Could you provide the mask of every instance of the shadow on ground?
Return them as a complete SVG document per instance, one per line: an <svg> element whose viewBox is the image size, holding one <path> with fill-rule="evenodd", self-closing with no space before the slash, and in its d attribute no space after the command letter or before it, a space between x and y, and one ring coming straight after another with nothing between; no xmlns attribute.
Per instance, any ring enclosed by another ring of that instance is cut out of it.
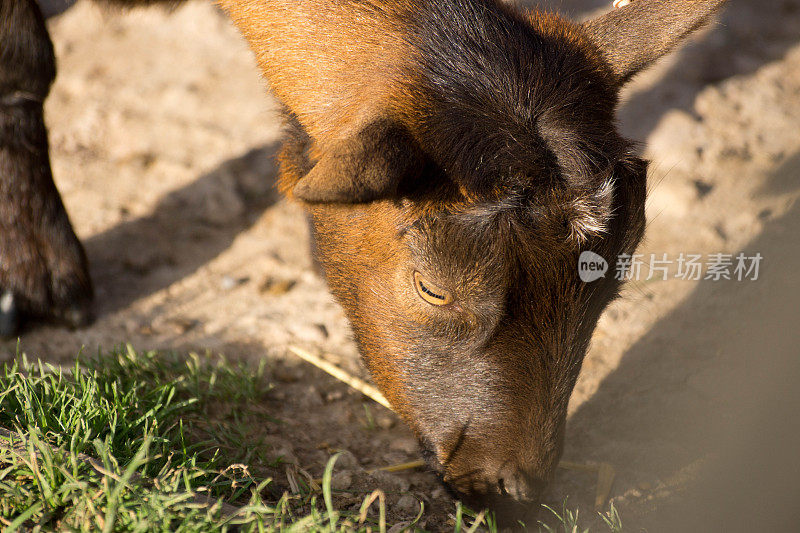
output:
<svg viewBox="0 0 800 533"><path fill-rule="evenodd" d="M800 204L795 204L785 215L768 223L763 233L742 250L749 256L761 253L763 260L758 281L702 281L692 295L631 348L615 371L606 378L594 396L581 406L569 421L568 446L593 453L593 459L608 461L618 467L617 494L645 485L656 489L636 511L641 516L628 517L630 525L653 531L792 531L800 519L797 502L800 497L796 477L800 472L800 418L796 410L800 402L800 274ZM776 171L763 194L786 190L788 181L793 181L795 192L800 186L800 154L796 154Z"/></svg>
<svg viewBox="0 0 800 533"><path fill-rule="evenodd" d="M112 313L189 275L227 249L238 234L252 226L265 211L277 201L278 194L274 187L277 173L275 155L278 147L276 143L249 151L241 156L230 159L190 184L165 196L150 215L124 222L85 241L97 295L96 302L98 315ZM125 243L125 253L113 254L121 242Z"/></svg>

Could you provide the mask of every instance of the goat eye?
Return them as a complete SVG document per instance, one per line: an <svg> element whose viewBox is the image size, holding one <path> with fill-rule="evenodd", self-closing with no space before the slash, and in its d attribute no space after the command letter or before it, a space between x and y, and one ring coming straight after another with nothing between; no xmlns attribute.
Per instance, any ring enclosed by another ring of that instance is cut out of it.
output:
<svg viewBox="0 0 800 533"><path fill-rule="evenodd" d="M414 273L414 284L418 294L424 300L432 305L443 306L452 303L453 298L450 292L428 281L416 270Z"/></svg>

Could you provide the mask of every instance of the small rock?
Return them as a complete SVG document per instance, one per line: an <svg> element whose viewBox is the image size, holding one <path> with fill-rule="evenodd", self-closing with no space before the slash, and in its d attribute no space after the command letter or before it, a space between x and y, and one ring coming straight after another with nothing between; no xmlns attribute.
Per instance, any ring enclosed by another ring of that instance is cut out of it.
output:
<svg viewBox="0 0 800 533"><path fill-rule="evenodd" d="M370 476L376 483L387 492L404 492L408 491L410 484L407 480L397 475L382 471L375 471Z"/></svg>
<svg viewBox="0 0 800 533"><path fill-rule="evenodd" d="M394 491L388 491L385 495L385 500L387 508L394 509L401 495Z"/></svg>
<svg viewBox="0 0 800 533"><path fill-rule="evenodd" d="M724 241L727 241L729 237L727 232L725 228L722 224L716 224L713 228L718 237Z"/></svg>
<svg viewBox="0 0 800 533"><path fill-rule="evenodd" d="M699 199L702 199L708 195L713 189L714 185L700 179L693 180L693 182Z"/></svg>
<svg viewBox="0 0 800 533"><path fill-rule="evenodd" d="M138 320L134 319L128 319L124 321L123 326L127 333L132 333L138 331L142 329L144 325L139 322ZM3 313L2 304L0 298L0 313Z"/></svg>
<svg viewBox="0 0 800 533"><path fill-rule="evenodd" d="M226 275L222 277L220 282L220 286L222 290L230 290L249 281L248 277L235 278L231 276Z"/></svg>
<svg viewBox="0 0 800 533"><path fill-rule="evenodd" d="M296 280L284 280L278 279L268 276L261 283L258 288L259 292L263 295L274 295L272 296L282 295L288 293L296 284Z"/></svg>
<svg viewBox="0 0 800 533"><path fill-rule="evenodd" d="M416 440L412 438L408 437L402 437L392 440L390 443L390 449L400 451L410 454L416 454L418 450L418 445Z"/></svg>
<svg viewBox="0 0 800 533"><path fill-rule="evenodd" d="M298 460L295 454L293 446L287 440L277 437L265 437L265 443L269 448L269 456L275 459L279 459L284 463L295 464L299 464Z"/></svg>
<svg viewBox="0 0 800 533"><path fill-rule="evenodd" d="M122 259L122 265L129 271L144 277L158 266L168 262L162 254L155 248L146 251L138 250L128 252L128 256Z"/></svg>
<svg viewBox="0 0 800 533"><path fill-rule="evenodd" d="M396 425L396 420L393 416L387 415L381 415L376 417L375 421L378 426L383 429L390 429Z"/></svg>
<svg viewBox="0 0 800 533"><path fill-rule="evenodd" d="M302 392L295 396L299 399L298 403L303 407L315 407L323 404L323 400L319 393L318 389L314 385L310 385L302 389Z"/></svg>
<svg viewBox="0 0 800 533"><path fill-rule="evenodd" d="M183 334L195 328L200 325L200 321L183 317L173 317L166 320L166 323L178 334Z"/></svg>
<svg viewBox="0 0 800 533"><path fill-rule="evenodd" d="M353 476L351 472L347 470L341 470L343 471L335 472L331 481L331 487L335 490L347 490L352 484Z"/></svg>
<svg viewBox="0 0 800 533"><path fill-rule="evenodd" d="M303 376L302 370L295 366L287 366L281 365L275 367L273 371L273 376L277 381L285 383L293 383L299 381Z"/></svg>
<svg viewBox="0 0 800 533"><path fill-rule="evenodd" d="M243 198L239 195L234 176L224 172L213 174L209 179L199 180L190 187L182 190L170 198L167 205L171 209L190 214L194 218L215 226L223 226L234 222L244 215L245 209Z"/></svg>
<svg viewBox="0 0 800 533"><path fill-rule="evenodd" d="M360 465L354 454L347 450L341 450L339 456L336 461L335 468L340 468L344 470L352 470L361 469Z"/></svg>
<svg viewBox="0 0 800 533"><path fill-rule="evenodd" d="M652 213L679 218L686 217L699 197L697 187L690 180L680 179L685 177L679 170L673 169L669 175L670 179L664 179L659 186L653 189L648 199L648 207ZM654 179L662 178L665 174L657 175Z"/></svg>
<svg viewBox="0 0 800 533"><path fill-rule="evenodd" d="M409 494L404 494L406 495L401 496L395 506L395 510L402 513L407 514L416 514L419 510L419 503L416 498L415 498Z"/></svg>
<svg viewBox="0 0 800 533"><path fill-rule="evenodd" d="M431 492L430 497L431 501L434 501L442 499L447 497L447 495L446 490L442 487L437 487Z"/></svg>
<svg viewBox="0 0 800 533"><path fill-rule="evenodd" d="M344 397L344 393L340 390L335 390L325 393L325 401L329 403L340 400Z"/></svg>
<svg viewBox="0 0 800 533"><path fill-rule="evenodd" d="M270 398L278 401L282 401L286 400L287 396L285 392L281 390L272 390L274 391L270 391L269 396Z"/></svg>
<svg viewBox="0 0 800 533"><path fill-rule="evenodd" d="M287 327L288 332L297 340L309 344L322 344L325 340L320 330L312 325L300 323L290 323Z"/></svg>

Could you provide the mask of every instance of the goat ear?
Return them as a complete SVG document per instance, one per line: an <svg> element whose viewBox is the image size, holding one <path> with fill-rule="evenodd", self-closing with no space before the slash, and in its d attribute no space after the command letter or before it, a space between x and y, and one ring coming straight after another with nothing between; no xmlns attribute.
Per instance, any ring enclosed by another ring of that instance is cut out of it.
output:
<svg viewBox="0 0 800 533"><path fill-rule="evenodd" d="M370 124L356 134L337 143L326 152L319 161L293 188L293 196L309 203L362 203L393 196L402 180L416 177L422 165L422 155L414 140L403 127L388 121L378 121Z"/></svg>
<svg viewBox="0 0 800 533"><path fill-rule="evenodd" d="M729 0L631 0L629 3L583 24L590 37L602 50L620 84L628 81L631 77L674 48L685 38L708 22L713 16Z"/></svg>

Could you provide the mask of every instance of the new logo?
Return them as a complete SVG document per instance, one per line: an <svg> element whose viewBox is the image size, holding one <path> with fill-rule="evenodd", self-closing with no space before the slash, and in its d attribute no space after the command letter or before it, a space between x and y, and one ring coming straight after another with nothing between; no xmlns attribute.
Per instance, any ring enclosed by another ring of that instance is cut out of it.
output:
<svg viewBox="0 0 800 533"><path fill-rule="evenodd" d="M585 251L581 253L578 262L578 268L579 276L582 281L587 283L592 282L605 276L605 274L608 270L608 263L602 256L590 251Z"/></svg>

